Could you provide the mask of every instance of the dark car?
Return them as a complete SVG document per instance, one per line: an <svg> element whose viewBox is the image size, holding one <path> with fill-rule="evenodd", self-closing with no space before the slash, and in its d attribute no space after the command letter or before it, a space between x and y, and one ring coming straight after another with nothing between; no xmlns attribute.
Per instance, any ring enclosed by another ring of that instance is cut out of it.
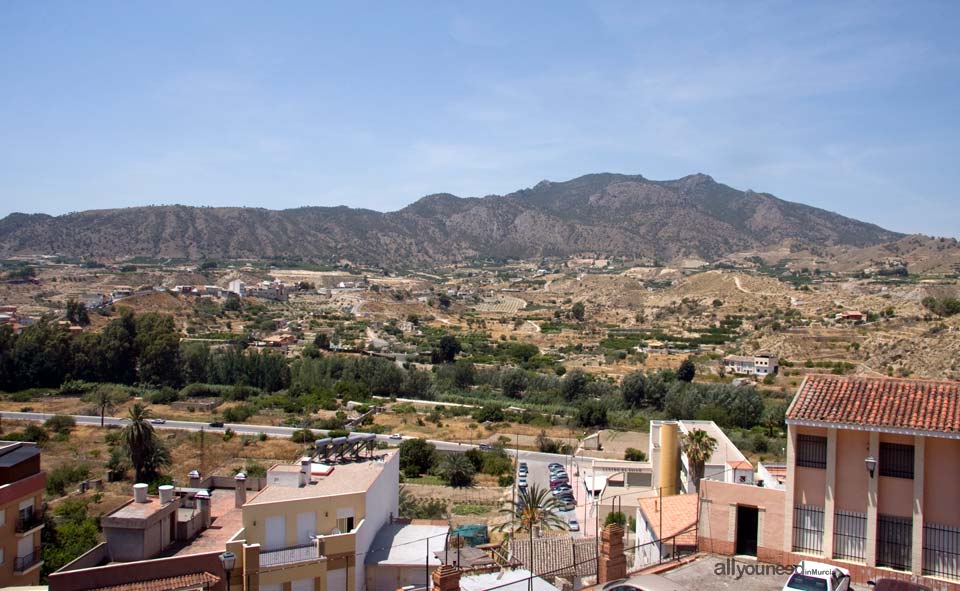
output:
<svg viewBox="0 0 960 591"><path fill-rule="evenodd" d="M479 449L482 450L487 451L492 449L491 445L486 443L482 443L479 445Z"/></svg>
<svg viewBox="0 0 960 591"><path fill-rule="evenodd" d="M220 421L216 421L209 423L210 428L211 427L218 428L223 428L224 426L224 422Z"/></svg>
<svg viewBox="0 0 960 591"><path fill-rule="evenodd" d="M930 591L929 587L924 586L913 583L891 579L879 579L875 581L868 581L868 586L875 591Z"/></svg>
<svg viewBox="0 0 960 591"><path fill-rule="evenodd" d="M559 484L563 484L569 482L567 478L552 477L550 481L550 488L554 487Z"/></svg>

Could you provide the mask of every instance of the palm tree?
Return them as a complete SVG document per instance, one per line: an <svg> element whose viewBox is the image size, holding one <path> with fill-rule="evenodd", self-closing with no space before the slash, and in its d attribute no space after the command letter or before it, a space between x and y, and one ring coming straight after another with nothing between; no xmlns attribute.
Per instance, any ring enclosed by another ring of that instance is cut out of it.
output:
<svg viewBox="0 0 960 591"><path fill-rule="evenodd" d="M464 487L473 485L473 478L476 470L473 464L465 454L455 453L443 457L437 469L437 474L451 486L456 487Z"/></svg>
<svg viewBox="0 0 960 591"><path fill-rule="evenodd" d="M130 422L123 430L123 437L129 451L131 462L136 473L136 480L140 482L152 479L156 474L159 468L170 463L169 453L160 442L152 425L149 421L151 410L143 404L138 402L129 409L128 418Z"/></svg>
<svg viewBox="0 0 960 591"><path fill-rule="evenodd" d="M101 420L101 427L104 427L105 414L113 409L123 395L124 394L113 386L99 386L85 397L85 401L92 403L98 409Z"/></svg>
<svg viewBox="0 0 960 591"><path fill-rule="evenodd" d="M717 447L717 440L708 435L706 431L699 429L694 429L688 433L681 436L681 450L686 455L690 465L691 476L693 481L694 489L698 491L700 482L704 475L705 464Z"/></svg>
<svg viewBox="0 0 960 591"><path fill-rule="evenodd" d="M528 489L519 489L516 500L511 500L508 507L501 510L501 514L509 515L510 519L494 528L498 531L506 532L508 536L513 536L520 532L532 532L534 528L539 527L549 530L565 530L568 526L567 522L558 514L565 507L549 490L533 483Z"/></svg>

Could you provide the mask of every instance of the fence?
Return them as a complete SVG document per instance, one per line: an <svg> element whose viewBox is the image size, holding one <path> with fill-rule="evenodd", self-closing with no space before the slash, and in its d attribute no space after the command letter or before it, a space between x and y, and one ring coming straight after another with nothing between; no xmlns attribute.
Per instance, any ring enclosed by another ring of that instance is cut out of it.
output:
<svg viewBox="0 0 960 591"><path fill-rule="evenodd" d="M857 561L861 562L865 560L866 540L866 527L867 519L866 514L846 511L836 511L834 527L834 558Z"/></svg>
<svg viewBox="0 0 960 591"><path fill-rule="evenodd" d="M960 528L936 524L925 524L923 535L923 574L955 579L960 579Z"/></svg>
<svg viewBox="0 0 960 591"><path fill-rule="evenodd" d="M900 570L908 570L911 564L912 554L912 519L885 515L877 515L877 565Z"/></svg>
<svg viewBox="0 0 960 591"><path fill-rule="evenodd" d="M794 509L793 534L793 550L812 553L822 553L824 532L824 511L823 507L807 505L796 505Z"/></svg>
<svg viewBox="0 0 960 591"><path fill-rule="evenodd" d="M697 525L694 524L684 530L666 538L636 545L625 549L628 560L633 562L632 570L637 570L678 560L697 551Z"/></svg>

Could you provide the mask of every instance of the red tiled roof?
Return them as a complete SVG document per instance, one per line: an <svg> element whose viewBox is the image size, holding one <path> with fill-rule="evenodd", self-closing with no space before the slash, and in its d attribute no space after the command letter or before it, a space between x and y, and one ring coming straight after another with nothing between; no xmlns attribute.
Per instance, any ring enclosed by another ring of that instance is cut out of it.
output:
<svg viewBox="0 0 960 591"><path fill-rule="evenodd" d="M202 572L170 577L153 579L97 588L91 591L175 591L183 589L207 588L219 582L220 578L208 572Z"/></svg>
<svg viewBox="0 0 960 591"><path fill-rule="evenodd" d="M676 536L675 543L678 545L696 545L697 533L695 527L697 522L698 494L684 494L659 498L655 497L644 498L639 501L639 508L659 540ZM662 523L663 532L659 531Z"/></svg>
<svg viewBox="0 0 960 591"><path fill-rule="evenodd" d="M934 431L960 435L960 382L856 376L808 375L786 414L787 421L808 421L874 427Z"/></svg>

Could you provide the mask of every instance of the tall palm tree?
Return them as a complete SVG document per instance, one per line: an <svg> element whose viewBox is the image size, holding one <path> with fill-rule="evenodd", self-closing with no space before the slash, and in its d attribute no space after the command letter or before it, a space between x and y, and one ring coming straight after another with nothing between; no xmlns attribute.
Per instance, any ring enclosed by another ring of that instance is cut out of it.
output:
<svg viewBox="0 0 960 591"><path fill-rule="evenodd" d="M457 487L464 487L472 485L474 476L476 470L473 464L465 454L457 453L445 455L441 460L437 468L438 475L446 481L450 486Z"/></svg>
<svg viewBox="0 0 960 591"><path fill-rule="evenodd" d="M704 430L698 429L694 429L681 437L681 450L687 457L690 465L691 475L693 481L694 489L698 492L700 482L704 475L705 462L710 458L717 446L717 440L709 435Z"/></svg>
<svg viewBox="0 0 960 591"><path fill-rule="evenodd" d="M143 404L138 402L129 409L128 418L130 422L123 430L123 437L128 449L138 483L148 480L155 476L158 468L163 465L169 464L170 458L160 442L152 425L149 421L151 410Z"/></svg>

